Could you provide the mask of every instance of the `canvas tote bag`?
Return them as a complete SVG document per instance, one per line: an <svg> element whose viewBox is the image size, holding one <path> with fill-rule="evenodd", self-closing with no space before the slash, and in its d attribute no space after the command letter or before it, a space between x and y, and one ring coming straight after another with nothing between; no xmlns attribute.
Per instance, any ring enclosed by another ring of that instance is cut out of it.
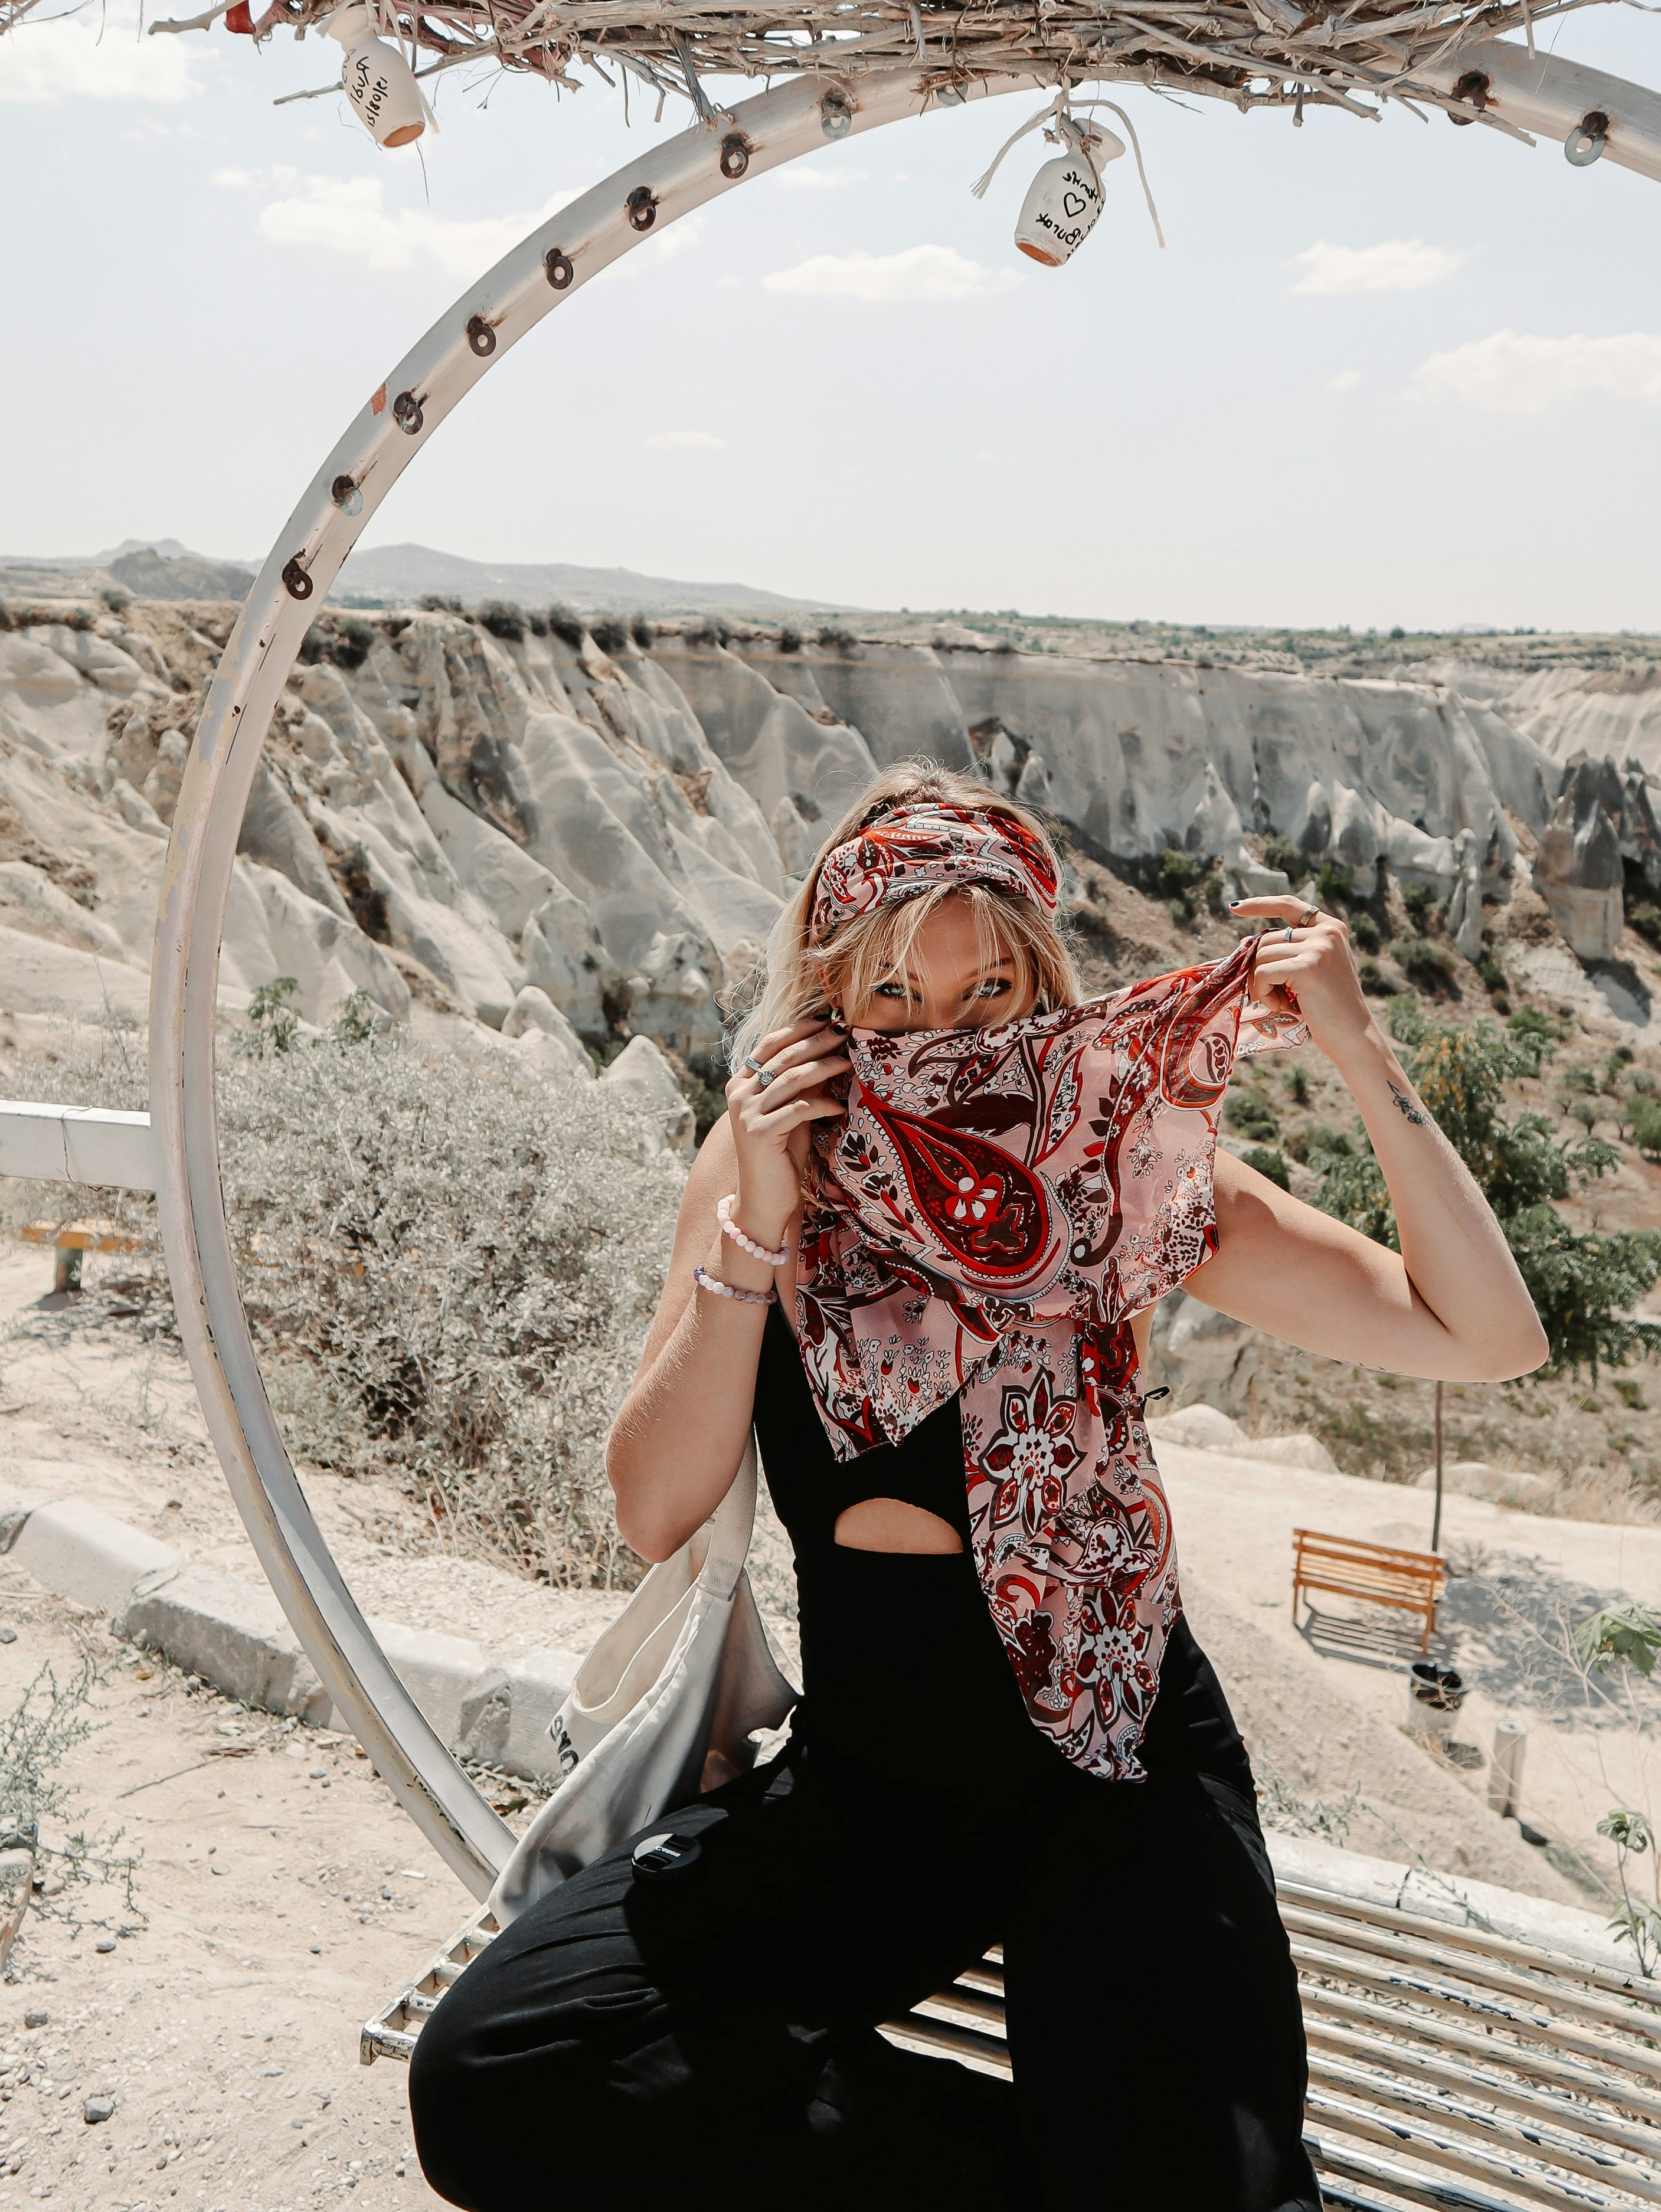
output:
<svg viewBox="0 0 1661 2212"><path fill-rule="evenodd" d="M672 1558L653 1566L624 1610L588 1653L550 1730L567 1771L502 1869L488 1904L502 1926L607 1849L698 1795L708 1761L724 1776L749 1768L757 1755L751 1733L780 1727L798 1696L774 1661L745 1570L756 1508L757 1462L752 1440L727 1496L711 1519Z"/></svg>

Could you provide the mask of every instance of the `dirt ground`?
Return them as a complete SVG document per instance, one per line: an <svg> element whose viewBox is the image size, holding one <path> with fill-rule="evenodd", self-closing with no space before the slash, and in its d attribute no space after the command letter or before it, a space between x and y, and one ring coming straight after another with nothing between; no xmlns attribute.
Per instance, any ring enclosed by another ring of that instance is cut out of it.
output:
<svg viewBox="0 0 1661 2212"><path fill-rule="evenodd" d="M1329 1807L1356 1790L1364 1803L1351 1817L1350 1845L1398 1858L1413 1853L1386 1847L1390 1821L1402 1840L1452 1817L1451 1782L1480 1818L1450 1832L1441 1863L1476 1875L1476 1863L1453 1856L1490 1838L1494 1881L1594 1906L1604 1901L1615 1863L1595 1824L1614 1805L1661 1808L1661 1687L1642 1686L1629 1721L1585 1685L1569 1657L1568 1631L1599 1607L1630 1599L1654 1607L1661 1598L1661 1528L1548 1519L1457 1494L1445 1499L1442 1538L1452 1571L1433 1652L1458 1668L1470 1686L1448 1753L1438 1755L1407 1736L1408 1692L1399 1660L1346 1655L1294 1628L1291 1608L1293 1529L1300 1527L1410 1549L1428 1550L1432 1501L1427 1493L1341 1474L1324 1474L1162 1443L1157 1449L1171 1504L1188 1601L1202 1640L1215 1644L1219 1668L1263 1770ZM1530 1849L1487 1811L1486 1795L1494 1731L1502 1718L1528 1729L1520 1811L1550 1846ZM1405 1790L1398 1747L1410 1749L1420 1788ZM1438 1776L1434 1798L1421 1788L1431 1770ZM1342 1600L1323 1599L1329 1613L1346 1611ZM1368 1801L1385 1814L1368 1822ZM1354 1729L1358 1711L1374 1728Z"/></svg>
<svg viewBox="0 0 1661 2212"><path fill-rule="evenodd" d="M0 1696L9 1706L44 1665L65 1681L89 1642L105 1675L88 1709L98 1731L64 1764L92 1830L124 1832L117 1850L137 1854L132 1913L116 1887L70 1887L47 1903L75 1915L73 1923L30 1911L0 1990L0 2207L51 2198L81 2212L283 2212L346 2199L373 2212L438 2205L413 2157L401 2064L358 2065L357 2029L465 1917L471 1899L423 1844L350 1741L294 1729L187 1685L177 1670L116 1645L102 1620L43 1592L9 1562L0 1561L0 1617L17 1638L0 1647ZM113 2100L113 2116L94 2125L82 2117L89 2098Z"/></svg>

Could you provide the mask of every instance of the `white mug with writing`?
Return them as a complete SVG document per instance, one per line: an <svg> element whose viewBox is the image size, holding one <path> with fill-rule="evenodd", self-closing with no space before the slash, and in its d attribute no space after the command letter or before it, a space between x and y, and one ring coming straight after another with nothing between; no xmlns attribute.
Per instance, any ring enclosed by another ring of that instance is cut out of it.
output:
<svg viewBox="0 0 1661 2212"><path fill-rule="evenodd" d="M420 137L433 117L408 61L395 46L376 36L377 26L370 8L356 0L329 17L324 27L345 49L341 82L350 103L380 148L393 149L410 143Z"/></svg>
<svg viewBox="0 0 1661 2212"><path fill-rule="evenodd" d="M1089 154L1072 149L1046 162L1035 175L1026 194L1014 232L1014 242L1020 252L1047 266L1059 266L1068 261L1095 226L1104 204L1099 172L1108 161L1123 155L1125 146L1116 136L1098 125L1090 124L1080 134L1088 136Z"/></svg>

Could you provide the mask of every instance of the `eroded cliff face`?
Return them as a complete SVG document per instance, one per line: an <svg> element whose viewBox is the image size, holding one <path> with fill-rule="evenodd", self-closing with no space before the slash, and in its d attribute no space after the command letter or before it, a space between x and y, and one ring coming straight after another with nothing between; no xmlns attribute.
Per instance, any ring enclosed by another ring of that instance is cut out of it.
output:
<svg viewBox="0 0 1661 2212"><path fill-rule="evenodd" d="M416 996L500 1030L528 986L590 1041L628 1028L702 1060L719 1039L718 991L740 978L827 828L879 766L924 751L1063 817L1097 855L1132 860L1173 846L1215 859L1252 889L1281 882L1262 859L1266 832L1366 873L1376 862L1452 900L1463 950L1480 945L1481 894L1506 896L1518 858L1517 829L1543 834L1562 779L1559 761L1500 712L1443 684L1302 677L1256 670L903 644L719 635L690 625L642 644L497 635L453 613L353 618L326 612L282 698L248 811L228 911L222 984L232 1007L277 975L295 975L305 1016L320 1021L353 988L401 1018ZM94 963L115 963L136 981L148 962L160 860L202 694L234 617L230 608L138 602L118 616L98 605L13 609L0 651L0 929L58 948L30 989L60 996L99 1004Z"/></svg>

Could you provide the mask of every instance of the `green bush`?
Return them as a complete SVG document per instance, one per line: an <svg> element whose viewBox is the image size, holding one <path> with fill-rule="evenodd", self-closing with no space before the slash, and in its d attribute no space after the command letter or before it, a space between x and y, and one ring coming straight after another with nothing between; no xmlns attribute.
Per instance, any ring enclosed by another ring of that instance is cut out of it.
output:
<svg viewBox="0 0 1661 2212"><path fill-rule="evenodd" d="M656 632L654 624L643 615L636 615L629 626L634 643L642 651L648 651L655 642Z"/></svg>
<svg viewBox="0 0 1661 2212"><path fill-rule="evenodd" d="M1538 1008L1530 1006L1523 1008L1511 1015L1507 1022L1507 1030L1515 1038L1534 1040L1539 1048L1536 1056L1550 1057L1555 1044L1561 1039L1561 1032L1557 1024Z"/></svg>
<svg viewBox="0 0 1661 2212"><path fill-rule="evenodd" d="M1244 1154L1244 1164L1286 1191L1290 1191L1290 1178L1287 1161L1280 1151L1257 1146Z"/></svg>
<svg viewBox="0 0 1661 2212"><path fill-rule="evenodd" d="M462 602L458 597L429 592L420 595L416 603L419 611L429 612L442 612L461 616L465 611Z"/></svg>
<svg viewBox="0 0 1661 2212"><path fill-rule="evenodd" d="M1276 1139L1281 1133L1278 1119L1267 1099L1250 1091L1231 1091L1225 1109L1225 1122L1231 1130L1244 1137L1265 1141Z"/></svg>
<svg viewBox="0 0 1661 2212"><path fill-rule="evenodd" d="M602 617L591 624L590 634L597 648L609 655L613 655L624 650L629 641L628 630L623 621L614 617Z"/></svg>
<svg viewBox="0 0 1661 2212"><path fill-rule="evenodd" d="M1438 905L1433 890L1422 884L1404 886L1402 895L1403 907L1415 932L1421 937L1435 933L1445 910Z"/></svg>
<svg viewBox="0 0 1661 2212"><path fill-rule="evenodd" d="M581 618L568 607L556 604L548 610L546 619L549 633L575 652L581 649L587 634L585 625Z"/></svg>
<svg viewBox="0 0 1661 2212"><path fill-rule="evenodd" d="M1661 907L1652 902L1641 900L1627 905L1625 915L1626 923L1654 948L1661 951Z"/></svg>
<svg viewBox="0 0 1661 2212"><path fill-rule="evenodd" d="M1370 913L1361 909L1352 915L1349 923L1352 941L1362 952L1376 955L1382 948L1382 933L1377 921Z"/></svg>
<svg viewBox="0 0 1661 2212"><path fill-rule="evenodd" d="M1316 877L1317 894L1322 904L1329 910L1341 907L1347 907L1354 896L1354 880L1353 869L1346 864L1329 858L1321 863Z"/></svg>
<svg viewBox="0 0 1661 2212"><path fill-rule="evenodd" d="M1634 1144L1643 1154L1652 1159L1661 1158L1661 1103L1646 1094L1635 1092L1629 1095L1626 1103L1626 1119Z"/></svg>
<svg viewBox="0 0 1661 2212"><path fill-rule="evenodd" d="M329 662L350 672L362 666L373 648L377 635L375 628L360 617L332 613L320 615L301 641L298 658L306 664Z"/></svg>
<svg viewBox="0 0 1661 2212"><path fill-rule="evenodd" d="M1291 888L1295 889L1311 875L1311 868L1308 856L1281 833L1272 830L1265 834L1262 842L1263 860L1267 867L1286 873Z"/></svg>
<svg viewBox="0 0 1661 2212"><path fill-rule="evenodd" d="M1398 995L1399 988L1380 966L1377 961L1371 958L1363 958L1358 964L1358 975L1364 993L1370 996L1385 998Z"/></svg>
<svg viewBox="0 0 1661 2212"><path fill-rule="evenodd" d="M1402 971L1417 988L1436 992L1451 991L1456 988L1457 955L1442 941L1421 937L1399 943L1394 947L1394 957Z"/></svg>
<svg viewBox="0 0 1661 2212"><path fill-rule="evenodd" d="M480 602L474 618L490 635L504 641L522 643L526 635L527 624L524 609L515 603L497 599L490 599Z"/></svg>
<svg viewBox="0 0 1661 2212"><path fill-rule="evenodd" d="M1314 1123L1292 1139L1285 1147L1294 1160L1318 1167L1323 1158L1346 1158L1354 1156L1356 1148L1348 1135L1325 1123Z"/></svg>

